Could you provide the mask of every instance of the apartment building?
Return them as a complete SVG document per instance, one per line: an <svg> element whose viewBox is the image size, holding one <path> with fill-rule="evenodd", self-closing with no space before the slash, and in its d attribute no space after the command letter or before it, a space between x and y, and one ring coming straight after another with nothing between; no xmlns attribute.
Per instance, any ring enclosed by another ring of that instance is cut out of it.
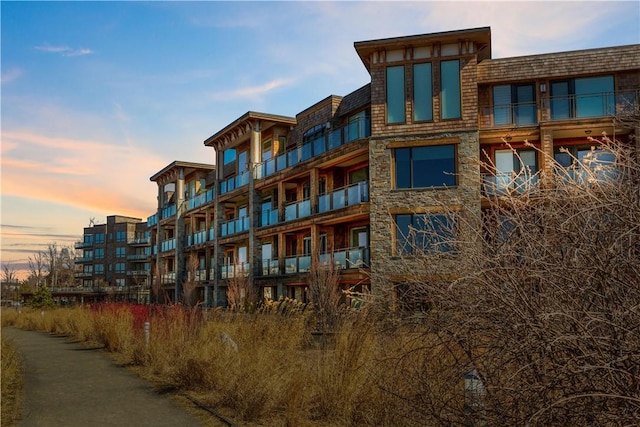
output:
<svg viewBox="0 0 640 427"><path fill-rule="evenodd" d="M100 289L112 292L117 298L142 302L148 299L150 240L146 222L137 218L115 215L107 216L105 224L93 224L84 228L83 240L75 243L75 250L82 250L82 256L76 258L75 262L79 267L75 277L80 279L83 287L90 289Z"/></svg>
<svg viewBox="0 0 640 427"><path fill-rule="evenodd" d="M549 161L555 158L574 178L582 173L580 159L593 148L586 136L605 133L632 144L639 130L621 127L612 117L638 107L640 96L640 45L634 45L498 59L491 58L491 30L483 28L356 42L354 48L371 77L370 82L344 97L331 95L292 117L249 111L205 140L205 146L213 148L212 165L174 162L150 178L158 184L158 212L148 220L153 242L152 279L170 300L181 300L185 284L196 287L197 298L212 306L226 306L229 286L240 280L249 280L265 298L291 297L305 302L308 298L308 274L315 264L334 266L340 273L340 284L354 304L363 293L383 294L405 280L400 265L412 257L406 238L412 229L445 223L451 219L443 215L443 207L479 217L488 197L519 191L541 180L554 180L558 174ZM442 271L456 271L455 258ZM481 167L483 161L496 165L494 170ZM612 163L604 151L598 161ZM423 242L422 250L430 250L430 242Z"/></svg>

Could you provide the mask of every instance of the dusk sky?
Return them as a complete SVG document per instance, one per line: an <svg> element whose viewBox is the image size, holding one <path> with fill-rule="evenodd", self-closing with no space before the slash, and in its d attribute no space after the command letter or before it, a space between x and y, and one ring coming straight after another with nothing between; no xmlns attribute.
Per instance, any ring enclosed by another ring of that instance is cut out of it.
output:
<svg viewBox="0 0 640 427"><path fill-rule="evenodd" d="M370 78L352 46L355 41L491 26L493 58L640 43L640 2L220 2L1 2L1 260L25 271L28 258L54 241L65 247L79 240L91 217L98 223L115 214L145 219L155 212L157 188L148 178L174 160L214 163L214 150L203 145L204 140L249 110L291 116L331 94L345 95L367 83Z"/></svg>

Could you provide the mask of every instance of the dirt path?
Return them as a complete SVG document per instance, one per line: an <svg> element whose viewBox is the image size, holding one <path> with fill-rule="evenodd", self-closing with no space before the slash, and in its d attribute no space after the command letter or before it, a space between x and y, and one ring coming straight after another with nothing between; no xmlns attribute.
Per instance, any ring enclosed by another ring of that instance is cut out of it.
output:
<svg viewBox="0 0 640 427"><path fill-rule="evenodd" d="M20 426L66 427L85 426L95 427L108 426L167 426L175 427L199 426L198 421L175 404L170 398L155 393L150 385L117 365L99 350L86 348L81 344L70 342L67 338L54 336L46 333L25 331L11 327L1 329L4 336L12 339L23 355L25 362L25 393L23 418Z"/></svg>

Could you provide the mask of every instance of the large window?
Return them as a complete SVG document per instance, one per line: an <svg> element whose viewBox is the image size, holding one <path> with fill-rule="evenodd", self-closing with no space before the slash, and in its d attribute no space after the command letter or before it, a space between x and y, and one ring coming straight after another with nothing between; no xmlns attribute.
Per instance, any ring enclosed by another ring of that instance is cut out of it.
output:
<svg viewBox="0 0 640 427"><path fill-rule="evenodd" d="M103 233L96 233L95 236L95 243L99 244L103 244L105 241L105 234Z"/></svg>
<svg viewBox="0 0 640 427"><path fill-rule="evenodd" d="M104 248L96 248L94 252L94 255L95 259L103 259L104 257Z"/></svg>
<svg viewBox="0 0 640 427"><path fill-rule="evenodd" d="M455 119L461 117L461 102L460 69L459 60L441 61L441 119Z"/></svg>
<svg viewBox="0 0 640 427"><path fill-rule="evenodd" d="M451 218L443 214L400 214L395 216L396 234L396 253L399 255L432 253L437 252L452 252L454 247L455 231L455 223Z"/></svg>
<svg viewBox="0 0 640 427"><path fill-rule="evenodd" d="M440 145L416 147L399 148L394 150L395 164L395 188L420 188L429 187L452 186L456 186L456 173L455 145L452 144L448 145Z"/></svg>
<svg viewBox="0 0 640 427"><path fill-rule="evenodd" d="M405 85L404 66L399 66L386 67L386 92L387 114L387 123L392 124L405 122Z"/></svg>
<svg viewBox="0 0 640 427"><path fill-rule="evenodd" d="M424 121L433 120L432 95L432 63L424 63L422 64L414 64L413 69L413 121Z"/></svg>
<svg viewBox="0 0 640 427"><path fill-rule="evenodd" d="M236 160L236 150L234 149L228 149L223 152L223 161L224 165L227 165L231 163Z"/></svg>
<svg viewBox="0 0 640 427"><path fill-rule="evenodd" d="M500 125L512 124L519 125L528 125L537 123L535 100L535 88L533 83L527 84L493 86L493 103L494 125Z"/></svg>
<svg viewBox="0 0 640 427"><path fill-rule="evenodd" d="M124 274L125 272L125 263L116 263L115 266L115 273L120 274Z"/></svg>
<svg viewBox="0 0 640 427"><path fill-rule="evenodd" d="M95 264L94 267L94 274L98 274L99 275L104 274L104 264Z"/></svg>
<svg viewBox="0 0 640 427"><path fill-rule="evenodd" d="M557 81L551 82L551 115L552 119L560 119L594 117L600 117L610 115L615 113L614 93L614 83L613 76L600 76L596 77L591 77Z"/></svg>
<svg viewBox="0 0 640 427"><path fill-rule="evenodd" d="M125 231L117 231L116 234L116 242L125 242L127 239L127 232Z"/></svg>

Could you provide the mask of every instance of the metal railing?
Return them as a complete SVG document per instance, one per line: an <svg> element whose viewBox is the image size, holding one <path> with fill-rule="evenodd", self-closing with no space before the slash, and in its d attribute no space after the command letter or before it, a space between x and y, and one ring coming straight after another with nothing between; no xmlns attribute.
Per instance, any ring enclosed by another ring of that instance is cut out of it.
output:
<svg viewBox="0 0 640 427"><path fill-rule="evenodd" d="M482 174L482 194L485 196L497 196L511 194L521 194L535 189L539 181L540 172L532 173L525 173L524 171L518 174L511 173Z"/></svg>
<svg viewBox="0 0 640 427"><path fill-rule="evenodd" d="M368 268L370 262L369 251L369 247L353 247L338 250L328 253L320 254L318 260L320 266L333 265L339 270ZM284 258L284 264L282 270L277 259L262 260L262 269L260 273L263 276L274 276L282 274L290 274L305 273L310 271L313 265L313 257L309 254L298 256L288 256Z"/></svg>
<svg viewBox="0 0 640 427"><path fill-rule="evenodd" d="M215 197L215 188L210 188L209 190L192 198L187 201L187 209L190 210L194 209L212 202Z"/></svg>
<svg viewBox="0 0 640 427"><path fill-rule="evenodd" d="M232 279L238 277L247 277L251 271L251 267L249 263L239 263L237 264L220 266L219 271L220 269L220 279Z"/></svg>
<svg viewBox="0 0 640 427"><path fill-rule="evenodd" d="M165 219L173 216L176 215L177 209L175 204L172 204L167 206L161 210L161 219Z"/></svg>
<svg viewBox="0 0 640 427"><path fill-rule="evenodd" d="M250 176L249 171L243 171L238 174L231 177L225 180L220 182L220 194L225 194L248 184Z"/></svg>

